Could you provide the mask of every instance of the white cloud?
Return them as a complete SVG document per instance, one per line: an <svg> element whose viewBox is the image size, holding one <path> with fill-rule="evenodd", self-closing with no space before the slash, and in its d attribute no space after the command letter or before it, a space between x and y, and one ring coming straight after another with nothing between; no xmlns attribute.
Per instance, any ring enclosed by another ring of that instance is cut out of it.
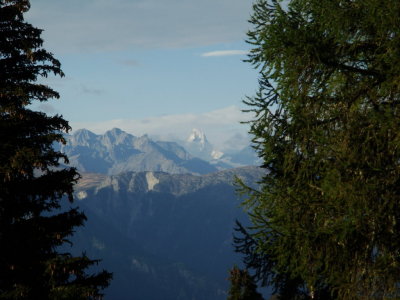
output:
<svg viewBox="0 0 400 300"><path fill-rule="evenodd" d="M119 128L136 136L148 134L156 139L165 140L179 140L186 139L193 128L198 128L202 130L213 145L219 150L225 151L234 148L240 149L248 145L247 133L248 129L247 125L240 124L240 122L248 120L250 116L243 113L237 106L231 106L201 114L191 114L169 115L154 117L138 120L129 120L123 119L100 122L87 122L71 123L73 130L84 128L88 129L98 134L102 133L113 128ZM231 138L239 135L244 137L241 142L238 138L236 144L228 143Z"/></svg>
<svg viewBox="0 0 400 300"><path fill-rule="evenodd" d="M26 18L35 26L45 29L44 38L46 48L56 53L67 52L78 52L120 50L132 49L140 47L151 48L172 48L204 46L213 44L234 42L244 40L249 26L247 22L250 16L252 4L252 0L155 0L70 0L66 1L56 0L37 0L32 2L32 7Z"/></svg>
<svg viewBox="0 0 400 300"><path fill-rule="evenodd" d="M201 56L206 57L214 57L225 56L240 55L244 55L248 54L248 51L246 50L218 50L220 51L216 51L206 52L202 54L201 55Z"/></svg>

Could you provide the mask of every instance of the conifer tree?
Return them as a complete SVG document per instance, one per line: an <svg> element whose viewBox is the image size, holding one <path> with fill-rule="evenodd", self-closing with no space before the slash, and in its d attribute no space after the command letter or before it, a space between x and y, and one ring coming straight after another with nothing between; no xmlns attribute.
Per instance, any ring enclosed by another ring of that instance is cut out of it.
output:
<svg viewBox="0 0 400 300"><path fill-rule="evenodd" d="M247 270L241 270L235 265L230 271L230 275L229 279L230 283L230 288L227 300L264 300L261 294L257 292L257 286Z"/></svg>
<svg viewBox="0 0 400 300"><path fill-rule="evenodd" d="M66 156L52 148L54 142L65 142L62 134L70 129L68 122L58 115L48 116L42 112L31 110L29 105L35 101L43 102L53 98L59 98L59 94L46 85L36 82L41 77L47 77L51 72L55 75L63 76L59 61L54 58L52 54L42 48L43 41L40 36L42 31L25 22L23 15L30 7L29 0L0 0L0 299L96 299L101 297L101 290L110 284L111 274L105 271L92 275L87 275L84 270L98 262L83 255L75 258L70 253L59 253L59 247L67 242L75 227L82 225L86 218L77 208L61 209L62 201L73 201L73 186L80 177L74 168L59 168L59 162L68 162Z"/></svg>
<svg viewBox="0 0 400 300"><path fill-rule="evenodd" d="M245 205L251 213L252 229L246 231L254 241L246 246L246 237L237 243L258 273L259 277L279 289L281 281L295 283L295 290L304 285L303 291L312 299L325 299L319 291L328 289L330 295L342 299L379 299L400 297L400 53L400 1L358 0L293 0L289 1L257 0L251 20L253 28L249 33L249 42L253 46L248 59L260 72L260 89L256 96L245 100L256 117L250 123L255 147L266 171L259 190L252 190L244 186L242 191L249 195Z"/></svg>

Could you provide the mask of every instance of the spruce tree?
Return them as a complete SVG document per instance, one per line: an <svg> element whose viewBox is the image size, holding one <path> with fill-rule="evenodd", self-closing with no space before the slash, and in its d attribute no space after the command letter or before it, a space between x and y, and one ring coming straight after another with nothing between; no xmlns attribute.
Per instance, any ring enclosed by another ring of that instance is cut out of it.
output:
<svg viewBox="0 0 400 300"><path fill-rule="evenodd" d="M230 283L230 288L227 300L264 300L261 294L257 292L257 286L247 270L241 270L235 265L230 271L230 275L229 279Z"/></svg>
<svg viewBox="0 0 400 300"><path fill-rule="evenodd" d="M250 123L255 147L266 171L259 190L243 189L249 196L245 204L251 214L252 230L246 230L255 243L246 248L244 237L238 245L259 272L259 277L279 289L281 280L294 283L312 298L326 299L321 291L330 290L330 295L342 299L379 299L400 297L400 84L400 1L358 0L293 0L289 1L257 0L251 20L253 28L249 33L249 42L253 47L247 60L260 70L260 89L256 96L245 100L256 117ZM265 265L257 266L257 261Z"/></svg>
<svg viewBox="0 0 400 300"><path fill-rule="evenodd" d="M110 284L111 274L105 271L91 275L85 274L85 269L98 262L83 255L75 258L69 253L60 252L60 246L67 243L76 226L82 226L86 216L76 208L61 209L62 201L73 201L73 186L80 177L75 168L60 168L60 162L68 162L67 157L53 149L53 143L58 142L64 143L63 133L70 130L68 122L58 115L52 116L30 109L30 104L35 101L43 102L53 98L59 98L59 94L46 85L36 82L41 77L46 77L51 74L63 76L59 61L42 47L43 41L40 36L42 31L25 22L23 15L30 7L29 0L0 0L0 299L96 299L101 297L101 290Z"/></svg>

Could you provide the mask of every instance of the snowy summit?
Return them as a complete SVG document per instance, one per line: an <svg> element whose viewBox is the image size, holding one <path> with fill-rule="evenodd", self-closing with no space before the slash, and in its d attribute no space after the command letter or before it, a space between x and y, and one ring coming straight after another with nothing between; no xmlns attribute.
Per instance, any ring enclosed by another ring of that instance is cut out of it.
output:
<svg viewBox="0 0 400 300"><path fill-rule="evenodd" d="M202 131L198 129L194 128L189 136L187 140L187 142L191 142L205 146L208 142L206 137L203 131Z"/></svg>

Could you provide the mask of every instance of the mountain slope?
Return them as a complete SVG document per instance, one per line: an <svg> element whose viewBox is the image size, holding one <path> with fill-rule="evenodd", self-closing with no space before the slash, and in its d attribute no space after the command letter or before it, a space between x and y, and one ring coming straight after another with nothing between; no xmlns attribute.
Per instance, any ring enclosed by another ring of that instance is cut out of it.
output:
<svg viewBox="0 0 400 300"><path fill-rule="evenodd" d="M124 300L131 299L190 299L197 300L204 299L213 300L226 299L228 269L234 264L240 264L240 257L233 252L232 237L235 218L245 221L246 217L239 206L240 202L234 191L233 180L235 175L250 183L256 182L261 176L262 170L252 167L224 171L200 176L152 172L126 173L115 176L85 174L77 187L76 193L79 205L85 211L98 227L83 233L78 244L81 250L88 246L99 257L103 257L106 267L118 274L107 295L112 299ZM170 295L170 298L160 297L161 294ZM117 295L123 289L123 296Z"/></svg>
<svg viewBox="0 0 400 300"><path fill-rule="evenodd" d="M200 300L219 299L219 286L205 277L193 273L182 263L170 260L163 257L158 257L145 251L143 247L121 233L105 220L96 216L89 209L85 209L88 220L84 227L74 234L72 251L78 255L84 250L89 257L102 259L100 266L113 273L113 280L110 285L105 291L105 300L129 300L133 299L142 300L180 300L193 299Z"/></svg>

